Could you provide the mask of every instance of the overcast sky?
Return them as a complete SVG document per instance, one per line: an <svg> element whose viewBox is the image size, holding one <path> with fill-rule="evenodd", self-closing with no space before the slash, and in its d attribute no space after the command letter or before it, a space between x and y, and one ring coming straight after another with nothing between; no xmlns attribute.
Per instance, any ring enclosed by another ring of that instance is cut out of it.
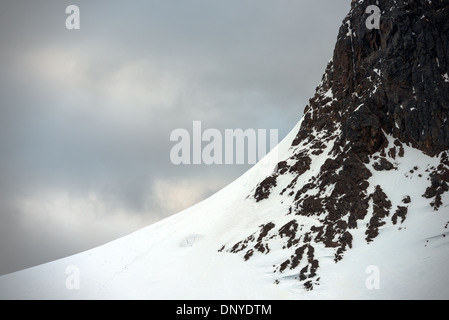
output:
<svg viewBox="0 0 449 320"><path fill-rule="evenodd" d="M170 161L170 150L175 143L170 141L170 133L178 127L192 131L192 121L199 120L204 128L231 129L277 129L281 140L302 116L304 108L319 82L332 53L339 27L350 6L350 0L197 0L121 1L1 0L0 5L0 275L86 250L129 233L182 210L217 191L247 170L250 165L173 165ZM80 30L66 30L66 6L76 4L80 9Z"/></svg>

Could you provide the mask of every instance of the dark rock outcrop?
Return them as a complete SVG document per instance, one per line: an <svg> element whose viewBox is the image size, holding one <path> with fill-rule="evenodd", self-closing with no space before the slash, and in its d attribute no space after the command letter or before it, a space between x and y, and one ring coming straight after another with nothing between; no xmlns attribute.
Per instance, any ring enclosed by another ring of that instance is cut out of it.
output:
<svg viewBox="0 0 449 320"><path fill-rule="evenodd" d="M405 222L408 206L393 207L380 185L370 186L369 181L374 172L396 170L394 160L404 157L404 146L413 147L432 157L440 156L440 166L428 169L430 184L423 197L430 199L431 206L436 210L441 206L443 194L449 190L449 162L447 152L449 148L449 2L445 0L366 0L352 2L350 13L344 19L339 32L333 56L313 97L306 108L302 124L292 144L293 156L279 163L276 171L257 186L253 195L257 202L270 198L276 187L279 176L292 175L291 182L282 188L280 195L294 198L288 215L314 217L319 223L300 233L300 220L294 219L280 228L264 225L256 238L257 232L232 247L231 252L246 251L245 259L249 259L255 250L267 254L269 241L276 238L283 242L283 249L292 251L290 258L274 266L274 271L281 273L298 268L298 278L308 291L316 284L319 261L314 258L314 244L319 243L334 250L336 263L343 258L344 252L352 247L352 229L364 228L367 242L374 241L390 216L393 224ZM370 14L365 11L369 5L376 5L381 9L380 29L368 29L365 22ZM311 173L311 164L323 155L327 156L318 169ZM404 205L411 202L409 197L403 200ZM307 179L299 185L300 179Z"/></svg>

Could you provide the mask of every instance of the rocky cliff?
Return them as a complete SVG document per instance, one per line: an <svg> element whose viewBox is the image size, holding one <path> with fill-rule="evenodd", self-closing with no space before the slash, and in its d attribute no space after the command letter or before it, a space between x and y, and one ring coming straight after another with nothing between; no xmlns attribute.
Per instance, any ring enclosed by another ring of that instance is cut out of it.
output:
<svg viewBox="0 0 449 320"><path fill-rule="evenodd" d="M320 258L315 256L315 249L323 246L332 252L335 263L344 258L344 252L352 248L356 230L362 231L365 242L374 242L385 225L400 226L407 218L409 208L416 199L402 193L399 200L386 193L384 189L391 182L374 179L377 172L392 172L403 170L420 179L416 184L424 190L420 196L428 202L428 210L439 210L443 204L449 181L449 113L449 2L440 0L378 0L352 1L351 9L340 28L333 56L313 97L306 108L299 131L290 148L291 153L279 162L274 172L258 184L251 195L257 203L272 199L279 201L279 208L288 203L287 210L273 210L273 216L246 238L234 243L226 244L221 250L240 254L247 261L257 254L269 255L272 247L282 247L286 256L273 266L273 272L279 273L279 281L288 275L296 278L309 290L319 283ZM405 148L419 150L436 164L418 162L409 168L401 168L402 158L407 156L410 164L411 153L405 154ZM380 10L380 29L368 28L366 22L370 15L367 7L375 4ZM276 219L280 216L292 217L288 223L279 224ZM305 223L304 217L311 218Z"/></svg>

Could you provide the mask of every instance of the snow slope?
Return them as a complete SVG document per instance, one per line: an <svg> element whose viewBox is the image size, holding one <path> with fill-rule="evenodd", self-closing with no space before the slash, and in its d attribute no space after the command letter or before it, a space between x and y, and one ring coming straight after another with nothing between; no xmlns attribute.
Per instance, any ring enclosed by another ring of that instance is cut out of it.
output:
<svg viewBox="0 0 449 320"><path fill-rule="evenodd" d="M418 173L438 160L426 156L419 151L408 147L395 172L375 172L371 178L374 186L380 180L383 186L389 185L391 190L384 190L393 202L400 202L404 194L409 194L414 201L403 224L399 225L387 224L381 228L379 237L373 242L367 244L363 234L354 236L353 248L345 253L345 258L335 264L331 251L323 246L315 254L320 261L320 284L311 291L306 291L293 275L285 277L277 284L279 275L273 272L272 266L286 255L280 247L273 247L270 255L256 254L248 261L242 260L242 255L218 251L224 244L249 234L269 217L281 224L290 220L279 207L279 199L273 198L260 202L248 197L256 184L273 171L279 157L286 158L292 152L290 145L301 123L300 122L280 145L240 178L208 199L182 212L127 236L94 249L69 257L18 272L0 277L0 299L378 299L398 299L449 298L449 277L445 276L449 259L449 212L447 195L444 201L445 207L435 212L422 196L425 185L418 179ZM79 289L70 289L65 285L72 275L65 272L70 265L79 269ZM298 216L298 220L305 224L315 224L316 219ZM408 170L416 166L420 168L412 175ZM379 277L372 281L377 271Z"/></svg>
<svg viewBox="0 0 449 320"><path fill-rule="evenodd" d="M224 237L240 233L251 226L258 217L248 213L257 211L257 206L251 201L245 199L247 195L261 177L272 171L277 162L276 151L280 148L288 149L295 129L289 137L258 164L237 180L205 201L151 226L142 229L130 235L91 250L66 258L8 275L0 277L0 298L51 299L91 299L126 298L135 299L220 298L289 298L289 292L273 285L270 276L256 266L243 263L237 255L218 252ZM70 290L66 289L66 267L76 265L80 272L80 290Z"/></svg>
<svg viewBox="0 0 449 320"><path fill-rule="evenodd" d="M352 1L350 13L343 19L334 53L314 97L310 99L303 118L278 146L244 175L208 199L167 219L97 248L63 259L0 277L0 299L394 299L449 299L449 279L447 272L449 256L449 154L447 112L449 108L447 94L449 88L440 75L447 74L445 42L431 41L435 48L425 47L430 34L446 40L448 4L434 1L425 6L410 1L382 0L384 26L379 32L366 30L366 1ZM432 21L420 18L423 10ZM78 278L80 287L72 289Z"/></svg>

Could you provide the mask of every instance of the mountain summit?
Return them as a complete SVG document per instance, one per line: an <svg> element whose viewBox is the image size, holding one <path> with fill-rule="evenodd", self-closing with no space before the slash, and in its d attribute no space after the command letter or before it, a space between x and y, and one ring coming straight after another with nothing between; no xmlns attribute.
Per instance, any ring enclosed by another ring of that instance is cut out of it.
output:
<svg viewBox="0 0 449 320"><path fill-rule="evenodd" d="M277 171L260 182L251 196L258 202L274 199L280 203L291 202L284 214L292 217L285 225L276 224L276 214L261 226L259 230L231 247L229 252L245 252L244 259L250 259L254 252L269 254L271 243L276 241L292 254L283 261L279 260L273 270L281 275L290 270L300 270L298 277L309 290L318 282L320 261L315 254L317 245L332 248L335 263L342 259L345 251L351 248L355 235L361 231L367 242L375 241L384 226L396 226L400 229L415 202L426 199L429 207L424 211L448 211L442 200L448 190L449 176L449 125L448 121L449 101L449 20L449 4L444 1L353 1L351 10L344 20L339 32L334 54L302 120L299 131L291 145L291 155L277 164ZM366 8L372 4L381 9L380 29L368 28L365 21L369 19ZM415 196L411 197L402 184L413 184ZM414 159L411 148L422 151L423 157ZM300 217L312 218L314 222L305 226ZM408 168L404 166L404 162L413 164ZM395 192L386 192L390 188Z"/></svg>
<svg viewBox="0 0 449 320"><path fill-rule="evenodd" d="M383 299L414 298L449 298L449 278L446 271L449 258L449 101L449 2L440 0L399 0L353 1L349 14L345 17L339 32L333 56L301 120L288 136L269 154L240 178L208 199L174 216L103 246L60 260L12 274L0 277L0 298L87 298L225 299L379 298ZM369 5L378 8L380 16L379 28L369 28L367 21L373 17Z"/></svg>

